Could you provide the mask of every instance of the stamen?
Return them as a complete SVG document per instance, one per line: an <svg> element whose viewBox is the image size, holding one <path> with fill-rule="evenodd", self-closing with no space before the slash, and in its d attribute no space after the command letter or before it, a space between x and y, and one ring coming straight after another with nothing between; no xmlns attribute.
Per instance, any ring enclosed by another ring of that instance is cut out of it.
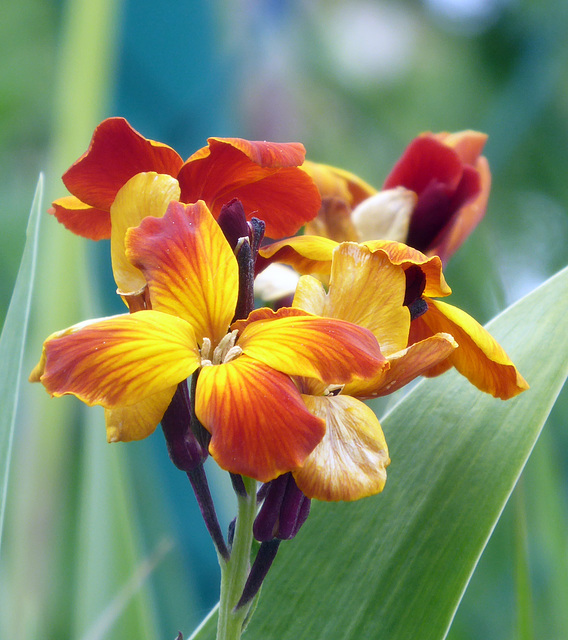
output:
<svg viewBox="0 0 568 640"><path fill-rule="evenodd" d="M224 357L223 362L224 363L230 362L240 356L243 352L242 348L236 345L232 347L231 347Z"/></svg>
<svg viewBox="0 0 568 640"><path fill-rule="evenodd" d="M202 361L205 360L210 360L209 355L210 357L211 345L211 341L209 338L205 337L204 336L201 348L201 355Z"/></svg>
<svg viewBox="0 0 568 640"><path fill-rule="evenodd" d="M345 385L343 383L342 385L336 384L331 384L324 390L323 395L326 396L336 396L340 394L343 389Z"/></svg>

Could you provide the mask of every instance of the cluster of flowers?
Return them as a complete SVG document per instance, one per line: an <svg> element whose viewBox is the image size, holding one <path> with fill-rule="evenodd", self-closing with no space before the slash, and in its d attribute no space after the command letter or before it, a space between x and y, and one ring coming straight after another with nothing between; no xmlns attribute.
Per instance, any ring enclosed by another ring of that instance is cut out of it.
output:
<svg viewBox="0 0 568 640"><path fill-rule="evenodd" d="M426 134L414 139L378 191L347 171L305 161L303 145L215 138L185 161L170 147L144 138L122 118L110 118L97 127L89 149L62 177L72 195L55 201L50 212L72 232L93 240L110 239L113 274L129 313L80 323L50 336L30 380L41 382L53 397L71 393L89 405L103 405L109 442L145 439L161 422L173 462L190 474L210 455L235 478L246 476L265 483L261 495L270 508L262 506L253 532L260 541L292 538L307 515L310 500L355 500L382 491L390 458L380 423L363 400L392 393L421 375L436 376L453 367L482 391L507 400L528 387L501 347L474 319L458 308L436 299L451 294L441 268L485 214L491 175L481 152L486 138L480 133ZM293 291L280 286L276 263L295 274ZM257 275L260 293L279 302L254 310L254 283Z"/></svg>

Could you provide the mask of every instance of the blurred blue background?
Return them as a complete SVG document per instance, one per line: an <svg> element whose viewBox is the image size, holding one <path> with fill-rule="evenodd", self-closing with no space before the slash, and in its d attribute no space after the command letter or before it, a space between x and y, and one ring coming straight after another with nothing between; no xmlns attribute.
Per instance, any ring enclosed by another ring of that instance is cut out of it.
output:
<svg viewBox="0 0 568 640"><path fill-rule="evenodd" d="M73 140L77 152L64 158L55 156L58 105L68 97L61 94L62 42L70 26L73 4L43 0L24 0L4 6L0 30L1 69L0 74L0 318L5 315L24 242L25 225L39 171L46 171L49 199L66 194L59 175L84 151L99 119L120 114L145 136L172 145L184 158L205 144L208 135L304 142L309 158L353 171L378 188L410 140L422 131L477 129L490 134L486 152L494 175L487 216L445 272L454 293L452 299L483 323L565 265L568 257L568 46L568 4L563 0L425 0L421 1L321 0L165 0L161 3L127 0L115 5L107 92L90 127ZM514 567L519 548L526 550L533 596L535 638L554 638L549 629L568 624L553 600L568 601L568 404L565 391L556 407L511 502L499 524L462 603L450 635L451 639L518 638ZM170 577L180 573L192 602L186 623L195 625L217 600L217 562L183 475L171 467L159 432L146 441L128 446L125 455L140 525L141 546L150 552L161 528L152 518L157 505L167 513L175 547L156 575L159 628L166 628L173 616ZM102 313L120 312L122 303L116 300L105 241L87 248L94 276L89 285L100 292ZM214 484L226 527L234 507L214 474ZM65 608L50 614L51 626L66 637ZM42 223L47 230L58 224L46 216ZM16 449L27 443L16 435ZM53 292L66 284L52 281Z"/></svg>

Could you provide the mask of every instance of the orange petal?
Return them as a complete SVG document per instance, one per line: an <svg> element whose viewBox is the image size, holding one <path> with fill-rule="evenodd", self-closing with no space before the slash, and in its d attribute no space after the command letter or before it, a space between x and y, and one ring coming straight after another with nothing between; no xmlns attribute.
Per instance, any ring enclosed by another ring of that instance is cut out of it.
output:
<svg viewBox="0 0 568 640"><path fill-rule="evenodd" d="M451 294L451 290L445 280L442 270L442 262L438 256L433 256L429 257L417 250L405 244L392 241L377 240L363 242L362 244L368 247L374 253L378 251L384 252L389 258L393 264L401 266L405 269L413 265L419 266L426 278L426 285L423 295L431 297L443 297Z"/></svg>
<svg viewBox="0 0 568 640"><path fill-rule="evenodd" d="M111 254L113 273L118 289L118 293L122 295L130 295L141 290L147 284L142 272L138 269L126 258L125 249L125 239L126 231L132 227L137 227L145 217L161 217L165 214L168 204L173 200L179 200L180 190L177 180L169 175L148 172L138 174L129 180L118 192L110 210L112 227L111 236Z"/></svg>
<svg viewBox="0 0 568 640"><path fill-rule="evenodd" d="M329 197L342 199L352 208L367 198L378 192L378 191L353 173L334 167L309 161L306 161L301 168L308 173L314 181L323 199Z"/></svg>
<svg viewBox="0 0 568 640"><path fill-rule="evenodd" d="M139 173L149 171L176 176L183 162L180 156L169 146L145 138L133 129L124 118L109 118L101 123L95 130L88 151L63 175L63 182L72 194L93 207L108 211L118 191L130 178Z"/></svg>
<svg viewBox="0 0 568 640"><path fill-rule="evenodd" d="M348 395L366 399L391 394L409 383L417 377L426 373L440 363L446 361L448 357L458 346L451 335L440 333L415 343L404 349L389 356L389 367L378 375L368 380L355 380L344 387L342 393Z"/></svg>
<svg viewBox="0 0 568 640"><path fill-rule="evenodd" d="M51 214L70 231L78 235L91 240L98 240L110 238L111 232L111 224L109 212L94 208L87 205L74 196L67 196L54 201L51 208L47 211Z"/></svg>
<svg viewBox="0 0 568 640"><path fill-rule="evenodd" d="M422 134L429 135L453 149L464 164L475 165L482 152L488 138L487 134L471 130L466 130L453 133L444 132L433 134Z"/></svg>
<svg viewBox="0 0 568 640"><path fill-rule="evenodd" d="M161 420L172 399L176 389L175 385L132 405L110 409L105 409L105 417L107 438L107 442L125 442L144 439L152 434Z"/></svg>
<svg viewBox="0 0 568 640"><path fill-rule="evenodd" d="M298 309L281 308L271 319L259 320L248 324L239 337L237 344L249 356L277 370L290 375L313 377L329 383L345 383L356 377L370 377L387 365L374 336L367 330L351 323L335 319L298 315Z"/></svg>
<svg viewBox="0 0 568 640"><path fill-rule="evenodd" d="M317 274L328 276L330 272L333 250L338 246L337 242L324 237L303 235L281 240L260 248L259 255L268 262L280 262L288 264L301 274Z"/></svg>
<svg viewBox="0 0 568 640"><path fill-rule="evenodd" d="M152 308L183 318L194 328L197 341L201 345L204 337L210 338L213 348L225 336L235 311L238 292L238 266L233 253L221 230L204 203L200 201L190 205L172 202L163 218L146 218L139 227L128 231L126 240L127 256L143 273L148 283Z"/></svg>
<svg viewBox="0 0 568 640"><path fill-rule="evenodd" d="M337 396L318 397L314 396L302 396L309 410L315 415L326 421L326 432L322 440L307 458L301 468L293 473L297 485L307 497L326 501L355 500L378 493L383 490L386 480L386 467L390 462L387 445L379 421L371 409L358 400L342 394Z"/></svg>
<svg viewBox="0 0 568 640"><path fill-rule="evenodd" d="M199 374L196 392L196 413L199 420L213 436L208 450L220 466L230 472L247 476L265 482L301 466L307 456L322 438L325 430L323 421L308 412L295 386L288 377L243 355L237 359L222 365L204 367Z"/></svg>
<svg viewBox="0 0 568 640"><path fill-rule="evenodd" d="M234 138L210 138L206 147L193 154L184 165L178 176L182 190L182 202L194 202L200 199L205 201L216 218L219 214L222 206L235 197L241 201L248 219L255 216L266 222L266 236L276 238L296 233L301 226L316 215L320 205L320 196L314 183L305 172L296 167L303 162L305 152L302 144L296 143L253 142Z"/></svg>
<svg viewBox="0 0 568 640"><path fill-rule="evenodd" d="M432 334L442 332L451 334L459 346L440 366L431 370L429 375L438 375L452 365L473 384L481 390L504 400L515 396L530 387L515 367L503 349L486 330L464 311L440 301L428 300L428 311L412 323L418 326L411 332L412 340L418 335Z"/></svg>
<svg viewBox="0 0 568 640"><path fill-rule="evenodd" d="M135 404L154 394L165 391L186 378L196 369L200 362L194 333L190 325L182 319L155 311L141 311L134 314L111 317L71 327L58 336L48 338L44 345L46 358L44 370L41 381L52 396L73 394L89 405L100 404L108 408L112 408Z"/></svg>

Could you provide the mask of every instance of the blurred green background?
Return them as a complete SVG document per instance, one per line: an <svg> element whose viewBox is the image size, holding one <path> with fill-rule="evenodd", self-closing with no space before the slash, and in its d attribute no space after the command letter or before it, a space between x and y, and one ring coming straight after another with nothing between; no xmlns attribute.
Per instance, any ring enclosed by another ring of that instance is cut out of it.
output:
<svg viewBox="0 0 568 640"><path fill-rule="evenodd" d="M39 171L46 172L46 203L66 192L59 176L87 147L96 123L110 115L123 115L145 136L173 145L186 158L212 135L303 142L311 159L347 168L378 187L409 141L421 131L477 129L490 134L486 152L492 168L493 186L487 216L446 270L454 301L483 323L564 266L568 256L568 46L568 4L563 0L427 0L419 1L323 0L165 0L158 5L148 0L69 0L24 0L4 6L0 23L0 219L0 317L5 316L24 243L25 226ZM0 561L0 637L92 638L171 637L179 627L187 635L217 600L217 562L183 475L171 467L159 432L141 444L106 446L101 410L85 410L71 397L52 403L40 386L25 386L16 432L3 551ZM450 631L450 639L565 638L568 622L568 396L564 391L480 562ZM26 369L33 367L47 334L90 316L119 312L105 243L87 243L67 233L47 214L42 221L42 243ZM233 504L222 480L211 470L224 526L233 514Z"/></svg>

